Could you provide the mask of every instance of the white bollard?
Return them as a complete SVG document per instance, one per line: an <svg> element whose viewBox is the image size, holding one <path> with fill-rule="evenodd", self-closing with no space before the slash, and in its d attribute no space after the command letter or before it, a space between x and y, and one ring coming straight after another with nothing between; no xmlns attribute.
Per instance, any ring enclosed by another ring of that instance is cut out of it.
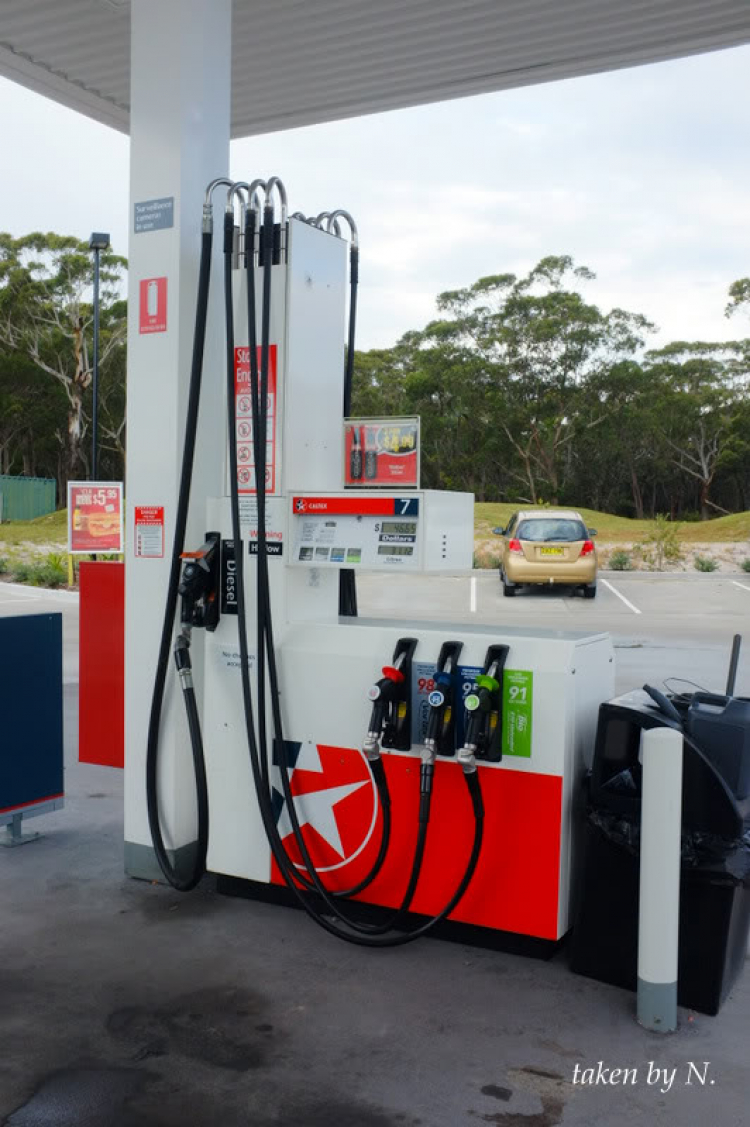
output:
<svg viewBox="0 0 750 1127"><path fill-rule="evenodd" d="M682 733L676 729L660 727L642 732L640 755L643 769L641 823L637 1006L637 1021L647 1029L665 1032L677 1030L677 981L680 883L683 746Z"/></svg>

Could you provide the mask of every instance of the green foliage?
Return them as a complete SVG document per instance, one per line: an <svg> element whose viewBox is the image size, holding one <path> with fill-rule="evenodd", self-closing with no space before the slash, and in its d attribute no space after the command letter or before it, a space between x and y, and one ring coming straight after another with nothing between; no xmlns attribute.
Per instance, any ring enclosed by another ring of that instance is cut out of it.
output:
<svg viewBox="0 0 750 1127"><path fill-rule="evenodd" d="M718 563L714 558L697 555L693 559L694 567L697 571L707 573L716 571L719 567Z"/></svg>
<svg viewBox="0 0 750 1127"><path fill-rule="evenodd" d="M592 509L643 520L659 510L702 520L750 508L750 339L716 343L680 341L644 354L653 325L643 315L616 309L605 311L586 299L586 287L594 275L565 256L544 257L525 277L503 272L481 278L471 286L443 293L437 299L438 318L419 331L408 332L393 348L355 354L354 414L419 414L422 419L422 473L424 486L474 491L479 502L502 501L511 508L542 503ZM750 283L735 284L729 293L737 307L749 300Z"/></svg>
<svg viewBox="0 0 750 1127"><path fill-rule="evenodd" d="M750 559L746 559L741 562L741 567L744 572L750 572Z"/></svg>
<svg viewBox="0 0 750 1127"><path fill-rule="evenodd" d="M85 477L88 467L87 430L91 407L93 309L91 304L92 256L87 244L73 237L38 232L19 238L0 232L0 469L4 472L56 477L59 500L63 501L67 477ZM125 394L125 351L126 305L121 292L125 260L108 251L100 257L100 372L99 389L101 456L100 474L120 478L122 471Z"/></svg>
<svg viewBox="0 0 750 1127"><path fill-rule="evenodd" d="M622 549L617 549L612 554L609 559L608 565L611 570L620 571L628 571L633 570L633 565L630 553Z"/></svg>
<svg viewBox="0 0 750 1127"><path fill-rule="evenodd" d="M67 569L66 558L62 553L50 552L43 558L22 560L13 564L12 569L12 578L17 582L43 587L56 588L67 583Z"/></svg>
<svg viewBox="0 0 750 1127"><path fill-rule="evenodd" d="M680 526L675 524L664 514L657 514L651 531L644 539L641 546L644 560L656 571L664 571L665 564L679 561L682 554L677 534Z"/></svg>
<svg viewBox="0 0 750 1127"><path fill-rule="evenodd" d="M0 575L8 574L11 570L9 560L5 557L0 556Z"/></svg>

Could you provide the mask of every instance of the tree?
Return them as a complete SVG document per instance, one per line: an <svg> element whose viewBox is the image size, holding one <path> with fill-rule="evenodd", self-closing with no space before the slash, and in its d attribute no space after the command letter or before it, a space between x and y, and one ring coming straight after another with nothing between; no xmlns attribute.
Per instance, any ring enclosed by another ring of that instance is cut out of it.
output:
<svg viewBox="0 0 750 1127"><path fill-rule="evenodd" d="M423 334L423 345L438 340L461 346L478 360L483 388L504 407L495 417L515 456L509 473L526 492L521 499L536 504L540 495L556 504L564 493L575 459L574 441L584 429L596 428L614 408L614 402L601 397L594 413L578 410L594 378L644 345L644 334L654 327L644 317L616 309L606 313L584 300L577 287L595 276L585 267L577 267L569 256L548 256L522 279L508 273L483 278L467 289L440 294L437 309L451 315L450 320L429 324Z"/></svg>
<svg viewBox="0 0 750 1127"><path fill-rule="evenodd" d="M67 479L81 475L87 464L83 444L87 425L84 403L85 392L91 383L92 371L87 343L91 331L93 311L88 298L91 285L92 267L88 245L70 236L36 233L17 239L3 232L0 236L0 346L30 361L38 375L45 376L64 392L67 405L65 428L57 433L62 455L60 487L64 489ZM126 326L126 305L120 296L121 272L126 265L125 259L105 251L101 256L100 325L100 362L102 373L106 372L109 358L124 343Z"/></svg>
<svg viewBox="0 0 750 1127"><path fill-rule="evenodd" d="M651 371L661 383L661 410L664 436L671 450L672 461L682 473L691 477L698 483L698 506L702 519L708 519L720 507L710 497L712 485L721 466L730 435L732 418L743 389L737 384L741 374L733 361L737 356L737 347L734 343L674 342L665 348L651 353L647 358Z"/></svg>

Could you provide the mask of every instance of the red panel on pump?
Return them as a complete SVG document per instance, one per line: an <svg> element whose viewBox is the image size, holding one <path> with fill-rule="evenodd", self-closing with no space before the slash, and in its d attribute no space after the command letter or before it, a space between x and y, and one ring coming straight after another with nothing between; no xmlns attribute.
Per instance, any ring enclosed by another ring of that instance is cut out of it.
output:
<svg viewBox="0 0 750 1127"><path fill-rule="evenodd" d="M124 564L112 562L83 562L80 567L79 680L79 761L122 768L124 764L124 629L125 623Z"/></svg>
<svg viewBox="0 0 750 1127"><path fill-rule="evenodd" d="M468 890L450 918L468 924L553 940L558 939L558 912L562 781L561 777L480 765L479 772L485 808L484 842L478 865ZM327 886L334 890L354 886L371 868L380 843L381 817L367 762L359 750L317 745L319 764L307 770L304 763L292 772L292 794L300 797L295 806L307 846ZM459 764L438 759L435 770L432 805L424 864L412 910L425 915L438 914L463 877L473 842L474 822L471 804ZM383 753L392 803L393 824L389 854L379 876L357 899L396 908L409 878L416 838L421 764L416 756ZM291 859L300 862L283 804L278 825ZM272 880L282 883L274 862Z"/></svg>

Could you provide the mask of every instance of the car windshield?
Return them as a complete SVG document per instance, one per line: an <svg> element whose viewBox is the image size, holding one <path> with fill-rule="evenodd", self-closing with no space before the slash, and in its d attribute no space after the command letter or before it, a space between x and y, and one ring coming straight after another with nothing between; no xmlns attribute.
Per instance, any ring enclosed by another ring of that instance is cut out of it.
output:
<svg viewBox="0 0 750 1127"><path fill-rule="evenodd" d="M587 539L587 531L581 522L573 519L559 518L535 518L523 520L519 526L516 535L519 540L534 542L575 542Z"/></svg>

